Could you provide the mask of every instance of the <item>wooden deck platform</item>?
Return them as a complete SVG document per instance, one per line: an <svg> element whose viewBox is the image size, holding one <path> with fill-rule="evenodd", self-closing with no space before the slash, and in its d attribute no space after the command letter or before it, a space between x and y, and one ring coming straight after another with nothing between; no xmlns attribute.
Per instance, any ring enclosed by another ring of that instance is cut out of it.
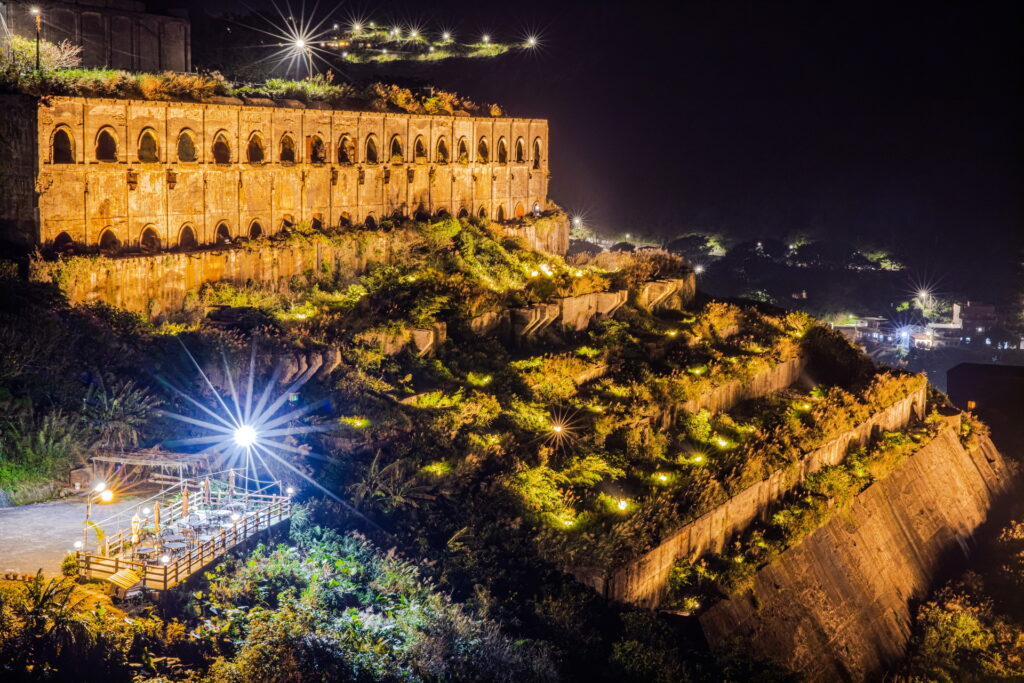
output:
<svg viewBox="0 0 1024 683"><path fill-rule="evenodd" d="M128 570L139 576L143 587L153 590L167 590L173 588L248 539L277 525L290 518L290 497L265 494L248 494L247 499L254 507L229 526L214 533L212 537L170 558L169 562L152 561L146 562L133 559L121 533L110 545L107 556L78 550L81 576L116 581L115 577L128 576L124 572Z"/></svg>

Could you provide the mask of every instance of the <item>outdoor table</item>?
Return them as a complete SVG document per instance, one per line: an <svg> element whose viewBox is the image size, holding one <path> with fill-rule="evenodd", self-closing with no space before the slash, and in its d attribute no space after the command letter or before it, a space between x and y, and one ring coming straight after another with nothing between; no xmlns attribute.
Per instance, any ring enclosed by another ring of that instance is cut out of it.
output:
<svg viewBox="0 0 1024 683"><path fill-rule="evenodd" d="M229 509L219 509L211 511L211 515L218 517L230 517L233 511Z"/></svg>
<svg viewBox="0 0 1024 683"><path fill-rule="evenodd" d="M146 558L156 553L156 548L148 546L138 547L135 550L136 555L141 557Z"/></svg>
<svg viewBox="0 0 1024 683"><path fill-rule="evenodd" d="M164 544L164 547L170 550L176 551L185 549L188 545L184 542L180 541L169 541Z"/></svg>
<svg viewBox="0 0 1024 683"><path fill-rule="evenodd" d="M239 501L238 501L227 504L225 507L233 511L244 511L246 508L246 503Z"/></svg>
<svg viewBox="0 0 1024 683"><path fill-rule="evenodd" d="M186 540L185 536L180 534L169 534L163 537L165 542L182 542Z"/></svg>

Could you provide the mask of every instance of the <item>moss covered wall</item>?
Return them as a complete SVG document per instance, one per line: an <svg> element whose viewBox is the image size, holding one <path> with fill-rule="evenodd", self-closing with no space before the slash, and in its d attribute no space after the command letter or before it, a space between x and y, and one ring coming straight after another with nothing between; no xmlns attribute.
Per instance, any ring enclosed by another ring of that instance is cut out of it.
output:
<svg viewBox="0 0 1024 683"><path fill-rule="evenodd" d="M708 552L720 551L730 539L770 512L773 504L809 474L843 459L849 449L866 443L875 430L893 431L903 428L915 417L923 417L927 389L923 387L877 413L854 429L830 441L806 455L794 466L774 472L770 477L742 491L724 503L691 522L640 558L610 573L592 568L575 568L571 570L576 577L611 599L653 608L659 606L666 596L668 574L675 561L681 558L695 558ZM769 393L789 385L776 386L765 381L758 383ZM786 374L774 376L776 382L786 382Z"/></svg>
<svg viewBox="0 0 1024 683"><path fill-rule="evenodd" d="M415 231L398 230L386 233L362 231L327 240L290 244L255 243L238 247L130 257L77 257L57 262L35 261L30 266L30 278L40 281L53 281L63 289L73 303L101 302L152 317L177 313L189 304L188 297L209 282L226 281L239 284L252 280L275 286L286 282L292 277L327 265L353 277L362 274L371 262L389 262L402 253L419 238Z"/></svg>
<svg viewBox="0 0 1024 683"><path fill-rule="evenodd" d="M973 532L985 521L995 500L1009 491L1012 479L1008 465L987 437L971 451L963 449L953 424L883 479L861 493L848 511L838 515L796 547L790 549L757 574L752 593L720 602L699 618L710 645L714 646L739 637L756 655L771 657L813 681L868 680L880 678L885 667L900 659L910 634L911 602L927 594L943 558L949 553L965 555L973 544Z"/></svg>

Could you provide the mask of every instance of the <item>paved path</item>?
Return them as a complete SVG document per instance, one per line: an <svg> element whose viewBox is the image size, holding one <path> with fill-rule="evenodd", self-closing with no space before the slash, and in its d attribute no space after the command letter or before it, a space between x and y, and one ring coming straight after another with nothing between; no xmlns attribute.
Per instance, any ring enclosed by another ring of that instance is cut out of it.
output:
<svg viewBox="0 0 1024 683"><path fill-rule="evenodd" d="M13 571L32 575L41 567L46 574L58 574L63 557L72 549L75 541L81 540L86 506L84 494L63 500L14 507L0 508L0 573ZM123 499L111 504L94 506L93 519L102 519L122 511L129 510L148 494ZM96 537L90 533L90 542ZM106 529L110 533L116 529Z"/></svg>

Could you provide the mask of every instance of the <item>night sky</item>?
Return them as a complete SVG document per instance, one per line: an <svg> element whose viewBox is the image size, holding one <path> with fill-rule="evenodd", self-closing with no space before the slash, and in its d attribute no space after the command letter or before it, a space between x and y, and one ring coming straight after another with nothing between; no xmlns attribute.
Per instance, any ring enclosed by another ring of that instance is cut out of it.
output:
<svg viewBox="0 0 1024 683"><path fill-rule="evenodd" d="M355 14L383 23L415 21L429 30L447 26L459 36L489 32L502 41L516 40L536 28L545 44L536 55L512 54L493 60L469 60L383 72L382 77L429 82L485 102L499 102L515 115L546 117L551 125L552 197L567 209L583 212L598 231L671 236L693 230L720 232L734 239L811 237L843 240L859 246L896 246L906 255L916 276L939 281L937 285L994 301L1015 294L1022 221L1022 36L1024 7L1021 3L708 2L675 4L615 2L441 2L396 2L372 6L342 5L334 12L339 20ZM192 9L193 22L202 21L201 10Z"/></svg>

